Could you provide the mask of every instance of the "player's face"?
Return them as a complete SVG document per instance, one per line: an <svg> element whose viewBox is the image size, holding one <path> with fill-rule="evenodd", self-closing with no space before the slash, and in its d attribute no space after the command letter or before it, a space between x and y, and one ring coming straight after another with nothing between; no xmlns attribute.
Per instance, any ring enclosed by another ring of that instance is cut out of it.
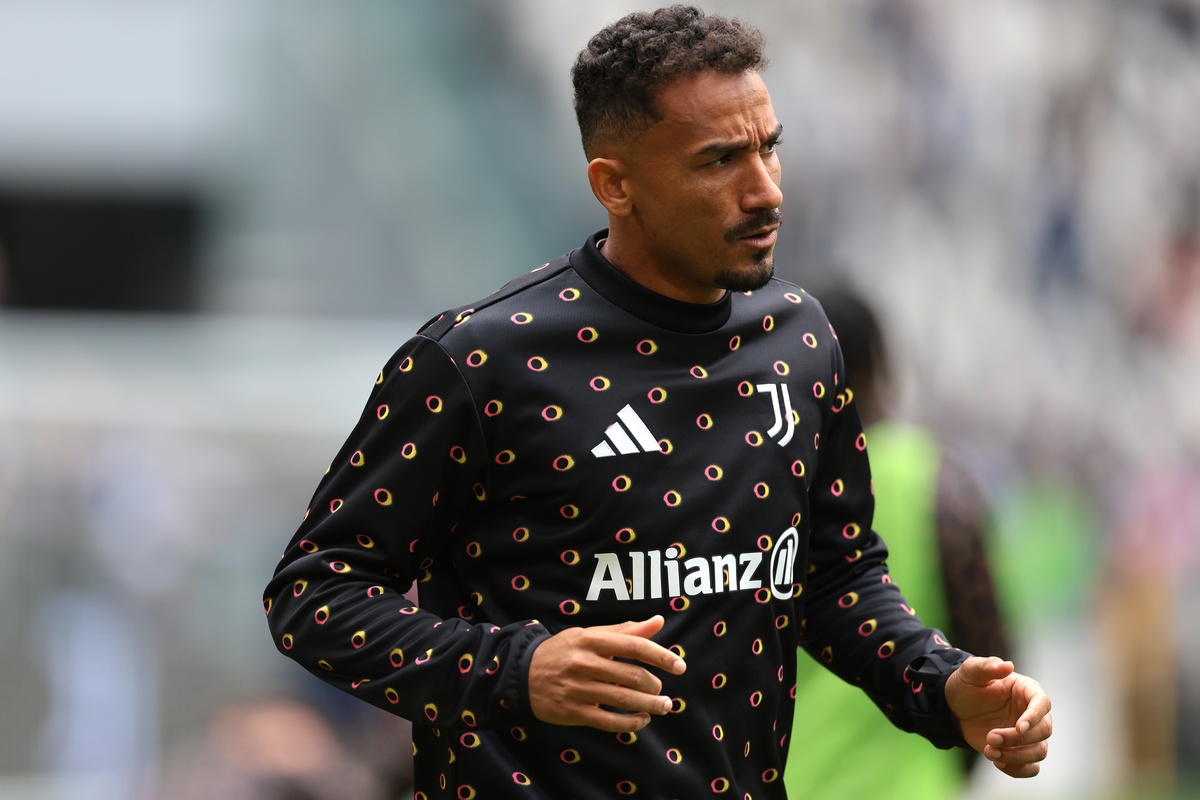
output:
<svg viewBox="0 0 1200 800"><path fill-rule="evenodd" d="M631 173L634 213L657 262L675 273L674 279L702 286L742 291L764 286L773 274L772 254L781 217L780 165L775 150L782 132L765 85L758 73L725 74L708 71L670 84L657 98L657 108L662 117L644 133L634 151Z"/></svg>

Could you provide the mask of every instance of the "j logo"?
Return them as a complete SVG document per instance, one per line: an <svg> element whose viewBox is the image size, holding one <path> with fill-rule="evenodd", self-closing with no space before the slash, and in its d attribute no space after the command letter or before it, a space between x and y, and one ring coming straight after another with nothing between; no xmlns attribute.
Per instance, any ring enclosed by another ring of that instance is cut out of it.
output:
<svg viewBox="0 0 1200 800"><path fill-rule="evenodd" d="M766 432L769 437L774 438L783 428L786 421L786 432L778 441L779 446L786 446L791 440L793 436L795 423L793 417L794 412L791 406L788 388L785 382L780 384L760 384L756 387L759 392L769 392L771 399L775 418L773 426ZM783 412L781 416L780 393L782 394Z"/></svg>

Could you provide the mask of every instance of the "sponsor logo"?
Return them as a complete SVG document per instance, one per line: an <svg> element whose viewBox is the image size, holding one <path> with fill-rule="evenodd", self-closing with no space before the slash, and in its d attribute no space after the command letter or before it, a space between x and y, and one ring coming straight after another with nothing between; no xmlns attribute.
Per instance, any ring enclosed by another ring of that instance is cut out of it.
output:
<svg viewBox="0 0 1200 800"><path fill-rule="evenodd" d="M775 543L771 551L770 568L771 591L774 596L779 599L789 599L792 595L792 591L795 559L799 548L799 535L797 529L793 526L783 533Z"/></svg>
<svg viewBox="0 0 1200 800"><path fill-rule="evenodd" d="M593 455L598 458L612 457L619 454L624 455L642 452L661 452L659 441L649 430L646 425L628 403L617 414L618 421L610 425L605 431L606 439L602 441L591 450Z"/></svg>
<svg viewBox="0 0 1200 800"><path fill-rule="evenodd" d="M783 429L786 422L786 431L777 443L781 446L786 446L792 439L794 432L795 420L786 383L777 384L760 384L756 386L758 391L769 393L771 398L774 414L774 424L767 432L768 437L774 439ZM781 395L783 411L781 415Z"/></svg>
<svg viewBox="0 0 1200 800"><path fill-rule="evenodd" d="M683 554L677 545L664 550L626 552L624 561L618 553L595 553L596 564L585 600L591 602L604 599L606 591L619 601L668 598L740 591L762 592L762 603L767 599L766 591L781 601L794 595L794 566L799 548L799 535L796 527L790 527L766 552L762 551L694 557L681 560ZM762 571L764 556L769 556L766 572Z"/></svg>

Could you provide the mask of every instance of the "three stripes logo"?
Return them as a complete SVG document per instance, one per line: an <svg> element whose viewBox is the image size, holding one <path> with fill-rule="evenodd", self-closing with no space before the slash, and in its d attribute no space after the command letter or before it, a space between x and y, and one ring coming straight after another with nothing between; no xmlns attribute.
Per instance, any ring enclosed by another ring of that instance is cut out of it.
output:
<svg viewBox="0 0 1200 800"><path fill-rule="evenodd" d="M617 414L618 421L608 426L605 432L607 438L590 450L596 458L612 457L619 454L624 455L641 452L661 452L660 444L631 406L627 403Z"/></svg>
<svg viewBox="0 0 1200 800"><path fill-rule="evenodd" d="M776 442L781 446L786 446L792 439L795 425L794 412L791 406L787 383L777 384L760 384L755 387L760 392L766 392L770 394L774 412L774 424L767 432L768 437L773 439L783 428L786 420L786 433ZM782 397L783 414L781 414L780 394Z"/></svg>

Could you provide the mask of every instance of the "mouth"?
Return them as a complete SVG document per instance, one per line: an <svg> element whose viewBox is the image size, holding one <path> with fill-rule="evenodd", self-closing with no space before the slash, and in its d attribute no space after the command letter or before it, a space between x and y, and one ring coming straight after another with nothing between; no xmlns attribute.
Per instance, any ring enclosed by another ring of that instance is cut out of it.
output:
<svg viewBox="0 0 1200 800"><path fill-rule="evenodd" d="M761 249L769 247L775 244L777 237L777 232L779 225L768 226L738 238L739 242L744 243L755 249Z"/></svg>

